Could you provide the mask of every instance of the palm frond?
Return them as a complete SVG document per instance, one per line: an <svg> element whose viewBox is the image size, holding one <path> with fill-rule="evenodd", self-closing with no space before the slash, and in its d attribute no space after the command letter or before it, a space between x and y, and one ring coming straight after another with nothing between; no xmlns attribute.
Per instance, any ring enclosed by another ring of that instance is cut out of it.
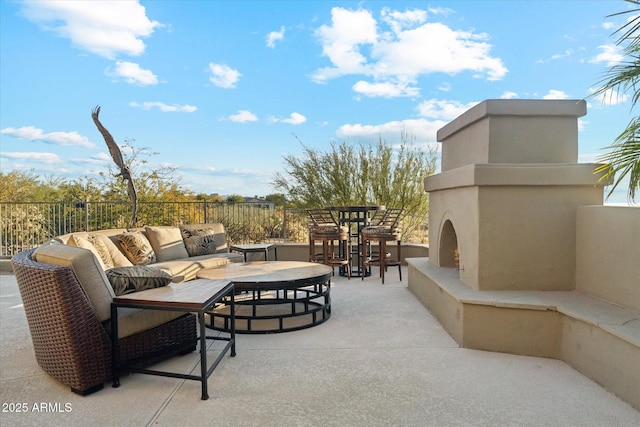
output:
<svg viewBox="0 0 640 427"><path fill-rule="evenodd" d="M605 148L611 151L600 156L597 161L605 163L595 169L595 173L604 173L601 179L614 179L612 187L607 195L609 197L621 182L624 178L628 176L630 181L627 195L630 200L634 200L637 191L640 185L640 117L634 117L625 129L616 139L613 144Z"/></svg>

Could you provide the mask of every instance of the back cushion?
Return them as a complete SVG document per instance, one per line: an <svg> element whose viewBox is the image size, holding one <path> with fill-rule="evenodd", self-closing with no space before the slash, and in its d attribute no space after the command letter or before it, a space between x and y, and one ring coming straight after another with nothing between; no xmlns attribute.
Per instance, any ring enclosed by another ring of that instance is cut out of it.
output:
<svg viewBox="0 0 640 427"><path fill-rule="evenodd" d="M189 258L179 227L146 227L145 229L149 241L156 255L157 262L169 261L178 259Z"/></svg>
<svg viewBox="0 0 640 427"><path fill-rule="evenodd" d="M89 250L66 245L42 245L33 253L33 258L38 262L71 268L93 307L99 320L104 321L109 319L112 299L116 296L99 262L94 254Z"/></svg>
<svg viewBox="0 0 640 427"><path fill-rule="evenodd" d="M79 231L79 232L68 233L68 234L58 236L53 239L63 244L70 244L70 241L73 236L78 235L82 237L87 237L88 233L83 231Z"/></svg>
<svg viewBox="0 0 640 427"><path fill-rule="evenodd" d="M109 268L113 268L113 263L109 254L105 251L98 247L96 247L90 239L88 235L82 236L78 234L74 234L68 241L68 245L89 250L95 255L103 270L105 270Z"/></svg>

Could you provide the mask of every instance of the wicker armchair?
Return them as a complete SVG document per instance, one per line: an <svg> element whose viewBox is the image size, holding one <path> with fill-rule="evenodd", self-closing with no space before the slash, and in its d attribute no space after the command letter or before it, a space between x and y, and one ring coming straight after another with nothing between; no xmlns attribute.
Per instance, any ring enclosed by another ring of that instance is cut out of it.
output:
<svg viewBox="0 0 640 427"><path fill-rule="evenodd" d="M22 298L37 361L45 372L71 388L73 392L84 395L103 389L104 382L111 380L111 341L109 326L100 322L91 304L71 268L40 263L31 259L32 249L15 255L12 259L12 265ZM120 339L120 356L124 364L140 363L143 359L148 363L153 363L179 353L185 354L196 349L196 320L194 314L187 314L151 329Z"/></svg>

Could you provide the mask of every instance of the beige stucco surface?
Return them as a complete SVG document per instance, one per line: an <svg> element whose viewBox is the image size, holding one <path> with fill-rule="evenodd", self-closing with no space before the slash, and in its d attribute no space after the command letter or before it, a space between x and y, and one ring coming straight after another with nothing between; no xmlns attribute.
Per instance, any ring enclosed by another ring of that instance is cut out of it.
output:
<svg viewBox="0 0 640 427"><path fill-rule="evenodd" d="M460 263L460 277L463 282L475 289L522 289L567 290L575 288L576 263L575 258L576 210L579 205L598 203L602 198L602 186L543 186L530 185L526 186L470 186L430 192L430 262L440 266L440 251L441 231L446 221L451 221L457 234Z"/></svg>
<svg viewBox="0 0 640 427"><path fill-rule="evenodd" d="M640 312L640 207L582 206L577 209L576 262L577 290L605 299Z"/></svg>
<svg viewBox="0 0 640 427"><path fill-rule="evenodd" d="M602 206L605 182L594 172L595 164L577 164L577 118L585 114L586 106L583 101L488 100L469 110L439 131L437 139L443 143L442 172L424 180L430 199L430 259L409 259L409 289L427 306L456 341L463 347L562 359L640 409L640 208ZM451 263L451 254L457 252L458 264Z"/></svg>
<svg viewBox="0 0 640 427"><path fill-rule="evenodd" d="M577 118L586 114L586 103L582 100L547 101L539 100L486 100L472 108L439 130L437 136L439 141L443 141L442 156L442 172L469 164L498 163L576 163L578 153Z"/></svg>

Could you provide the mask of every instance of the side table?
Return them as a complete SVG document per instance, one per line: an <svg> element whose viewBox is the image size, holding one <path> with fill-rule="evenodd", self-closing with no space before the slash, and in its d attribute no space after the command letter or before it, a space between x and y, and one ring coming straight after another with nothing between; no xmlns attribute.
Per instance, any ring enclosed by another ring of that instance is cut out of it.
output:
<svg viewBox="0 0 640 427"><path fill-rule="evenodd" d="M235 358L235 310L234 287L233 283L227 280L211 280L201 279L177 284L171 284L164 287L142 291L115 297L111 305L111 327L112 337L118 337L118 309L126 307L132 308L179 311L196 313L198 318L200 349L200 375L191 375L126 366L128 371L138 373L201 381L201 400L208 400L207 382L208 378L227 352L231 351L230 356ZM228 337L212 337L206 335L205 320L205 313L210 311L224 299L231 307L231 313L229 333ZM119 353L119 339L113 339L112 354L113 387L119 387L120 370L125 367L120 365ZM229 341L209 368L207 362L207 339Z"/></svg>
<svg viewBox="0 0 640 427"><path fill-rule="evenodd" d="M277 261L277 248L275 243L268 243L264 244L243 244L233 245L228 248L232 251L241 252L244 257L244 262L247 262L247 253L253 253L260 252L264 253L264 261L268 261L268 251L273 248L274 252L274 260Z"/></svg>

